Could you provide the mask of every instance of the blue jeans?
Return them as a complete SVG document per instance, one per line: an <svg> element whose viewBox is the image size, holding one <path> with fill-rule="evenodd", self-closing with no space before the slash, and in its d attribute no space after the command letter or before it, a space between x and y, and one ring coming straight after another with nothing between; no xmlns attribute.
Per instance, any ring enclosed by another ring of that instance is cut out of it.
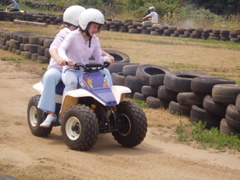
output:
<svg viewBox="0 0 240 180"><path fill-rule="evenodd" d="M78 81L78 79L83 72L84 71L78 71L68 70L62 73L62 80L65 85L64 91L63 94L64 94L69 91L72 90L77 89Z"/></svg>
<svg viewBox="0 0 240 180"><path fill-rule="evenodd" d="M42 80L43 86L43 91L41 95L40 102L39 100L38 108L46 112L51 111L51 112L55 112L55 105L56 101L55 94L56 86L61 80L61 76L62 72L60 70L53 68L49 68L44 75Z"/></svg>
<svg viewBox="0 0 240 180"><path fill-rule="evenodd" d="M64 94L69 91L72 90L77 89L78 83L78 79L83 72L84 71L78 71L68 70L62 73L62 80L65 85L65 88L63 94ZM109 87L111 87L113 85L111 75L108 69L104 68L104 69L100 71L101 73L105 75L105 78L107 82Z"/></svg>

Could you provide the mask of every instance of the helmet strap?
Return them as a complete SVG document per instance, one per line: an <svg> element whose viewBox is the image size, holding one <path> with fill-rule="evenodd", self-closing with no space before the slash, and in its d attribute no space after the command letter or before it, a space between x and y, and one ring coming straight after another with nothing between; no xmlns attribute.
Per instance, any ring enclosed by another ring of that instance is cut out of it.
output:
<svg viewBox="0 0 240 180"><path fill-rule="evenodd" d="M89 42L89 49L91 46L91 41L92 37L89 32L89 24L88 24L84 32L85 32L88 37L90 37Z"/></svg>

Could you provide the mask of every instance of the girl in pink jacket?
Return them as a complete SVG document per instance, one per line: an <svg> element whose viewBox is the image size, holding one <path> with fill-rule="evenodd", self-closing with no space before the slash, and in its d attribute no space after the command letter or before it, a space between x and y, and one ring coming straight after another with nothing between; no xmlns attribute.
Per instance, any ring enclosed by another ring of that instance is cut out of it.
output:
<svg viewBox="0 0 240 180"><path fill-rule="evenodd" d="M85 64L89 63L89 58L93 55L96 62L102 64L106 61L112 64L113 60L107 56L102 56L101 46L98 38L95 34L99 32L101 27L104 23L104 16L100 11L96 9L91 8L86 10L80 15L79 20L79 29L76 30L68 34L68 35L60 46L58 50L59 54L64 61L69 61L68 66L67 65L63 67L62 79L65 85L64 93L70 90L77 89L78 79L83 71L76 71L69 69L68 70L69 66L74 66L75 63ZM106 75L107 79L111 79L110 74L108 69L105 69L101 72Z"/></svg>
<svg viewBox="0 0 240 180"><path fill-rule="evenodd" d="M58 51L57 50L67 35L72 31L77 29L78 27L78 21L80 14L86 9L83 7L78 5L74 5L69 7L65 10L65 11L63 15L63 21L65 25L56 36L49 49L51 56L50 62L47 70L44 75L42 79L43 87L43 91L40 98L38 105L38 108L42 110L43 111L48 113L48 115L44 122L40 124L40 127L49 128L51 124L52 121L56 121L57 119L55 112L56 105L55 94L56 85L61 81L62 71L63 66L66 65L65 61L58 55Z"/></svg>

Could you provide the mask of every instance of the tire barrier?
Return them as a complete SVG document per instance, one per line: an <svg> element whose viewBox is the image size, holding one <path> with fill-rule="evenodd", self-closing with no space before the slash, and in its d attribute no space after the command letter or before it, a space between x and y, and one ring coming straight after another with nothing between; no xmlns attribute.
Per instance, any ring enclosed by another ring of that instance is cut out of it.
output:
<svg viewBox="0 0 240 180"><path fill-rule="evenodd" d="M149 64L137 65L133 65L130 63L115 63L121 68L112 69L112 77L115 85L123 85L128 86L133 92L132 98L138 100L145 101L148 108L156 109L161 108L168 109L169 113L187 116L189 117L190 122L198 122L200 121L206 123L206 129L214 128L218 128L221 133L224 133L229 135L233 133L240 133L240 96L239 87L234 80L225 78L218 78L206 73L190 71L170 71L163 67ZM235 104L237 105L231 105L231 103Z"/></svg>
<svg viewBox="0 0 240 180"><path fill-rule="evenodd" d="M124 21L117 20L107 19L102 29L104 30L117 32L128 33L143 34L147 34L155 36L166 36L175 37L186 38L201 39L208 40L206 39L212 40L229 41L236 42L240 42L240 30L228 31L230 30L217 30L205 28L180 28L175 26L171 26L166 24L154 24L150 22L139 21L135 20L122 20Z"/></svg>

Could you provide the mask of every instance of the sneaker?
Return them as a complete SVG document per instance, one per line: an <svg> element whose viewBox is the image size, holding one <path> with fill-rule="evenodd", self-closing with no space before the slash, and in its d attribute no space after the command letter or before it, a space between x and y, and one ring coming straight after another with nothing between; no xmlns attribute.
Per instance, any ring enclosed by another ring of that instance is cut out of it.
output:
<svg viewBox="0 0 240 180"><path fill-rule="evenodd" d="M52 121L56 121L57 117L52 115L53 114L48 114L47 118L40 124L40 127L49 128L51 125Z"/></svg>

